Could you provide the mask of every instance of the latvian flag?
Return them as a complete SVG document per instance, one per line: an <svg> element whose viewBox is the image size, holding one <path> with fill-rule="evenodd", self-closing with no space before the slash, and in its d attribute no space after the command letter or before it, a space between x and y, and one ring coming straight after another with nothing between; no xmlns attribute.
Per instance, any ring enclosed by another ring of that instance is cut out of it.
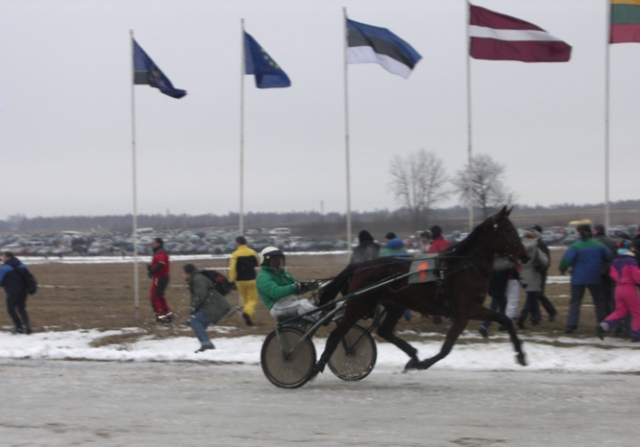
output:
<svg viewBox="0 0 640 447"><path fill-rule="evenodd" d="M611 24L610 43L617 43L636 42L640 43L640 0L612 0L611 9Z"/></svg>
<svg viewBox="0 0 640 447"><path fill-rule="evenodd" d="M412 70L422 57L410 45L387 29L364 24L347 19L347 41L348 45L347 56L348 63L352 64L361 63L377 63L390 72L406 79L410 76Z"/></svg>
<svg viewBox="0 0 640 447"><path fill-rule="evenodd" d="M538 27L532 24L516 18L501 14L479 7L471 5L470 16L470 56L476 59L495 60L513 60L525 62L568 62L571 54L571 46Z"/></svg>

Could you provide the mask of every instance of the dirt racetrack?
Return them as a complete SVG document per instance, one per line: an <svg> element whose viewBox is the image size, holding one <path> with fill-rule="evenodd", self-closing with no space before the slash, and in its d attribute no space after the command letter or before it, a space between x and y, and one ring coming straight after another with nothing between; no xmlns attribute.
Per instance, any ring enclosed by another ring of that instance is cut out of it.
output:
<svg viewBox="0 0 640 447"><path fill-rule="evenodd" d="M0 445L5 446L207 446L228 447L345 446L396 446L445 447L468 446L627 447L638 444L637 406L640 401L640 376L632 374L587 374L531 372L481 372L433 370L404 374L390 368L378 368L362 382L344 382L326 373L303 388L294 390L279 389L267 382L258 366L236 365L200 365L185 363L122 363L4 360L0 364Z"/></svg>
<svg viewBox="0 0 640 447"><path fill-rule="evenodd" d="M38 278L41 287L37 294L29 298L28 309L35 332L51 330L98 329L103 330L136 327L144 330L146 336L161 337L172 337L181 335L179 324L187 319L189 306L188 291L181 275L183 265L187 262L195 263L198 268L215 268L226 274L228 259L212 259L192 261L172 260L171 282L167 294L168 302L177 316L175 325L159 327L154 321L148 297L150 281L146 276L145 262L139 263L140 277L140 311L138 320L134 319L133 295L133 263L71 264L61 263L56 259L31 264L30 268ZM346 266L348 259L347 254L330 254L299 256L291 254L287 256L287 267L297 279L304 280L333 277ZM559 311L556 321L550 324L544 318L542 324L533 329L528 322L525 331L547 335L559 335L563 333L569 300L569 284L548 284L546 293ZM257 326L248 329L238 314L220 323L226 326L237 326L236 335L267 335L273 327L273 320L261 302L257 309ZM445 334L449 326L448 320L438 325L432 324L431 319L415 315L411 321L402 320L397 328L411 338L408 332ZM595 322L591 298L588 293L583 302L580 327L571 337L593 337ZM553 250L549 276L559 275L557 267L564 250ZM11 329L9 317L5 312L0 312L0 328ZM233 292L227 297L233 306L239 302L237 293ZM480 326L480 322L470 322L469 329L474 330ZM524 302L524 292L521 292L521 306ZM30 265L30 258L25 258L24 262ZM124 340L114 338L113 343ZM326 331L320 331L319 335L324 336ZM488 298L484 305L490 305Z"/></svg>

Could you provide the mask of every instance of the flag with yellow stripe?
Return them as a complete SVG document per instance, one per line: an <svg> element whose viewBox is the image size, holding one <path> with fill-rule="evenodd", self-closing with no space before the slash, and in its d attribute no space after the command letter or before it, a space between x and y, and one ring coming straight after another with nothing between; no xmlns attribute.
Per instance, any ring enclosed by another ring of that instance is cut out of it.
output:
<svg viewBox="0 0 640 447"><path fill-rule="evenodd" d="M618 43L635 42L640 43L640 0L611 0L611 18L610 41L613 44Z"/></svg>

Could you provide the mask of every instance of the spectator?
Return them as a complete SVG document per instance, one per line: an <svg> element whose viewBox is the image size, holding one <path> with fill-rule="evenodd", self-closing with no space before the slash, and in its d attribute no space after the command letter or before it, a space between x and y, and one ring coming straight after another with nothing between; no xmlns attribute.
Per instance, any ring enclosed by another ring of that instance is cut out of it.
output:
<svg viewBox="0 0 640 447"><path fill-rule="evenodd" d="M262 250L261 255L263 260L261 270L257 276L256 284L260 297L274 318L285 318L297 316L313 311L317 308L306 299L298 299L296 295L302 294L316 287L316 283L302 283L296 280L285 268L285 258L283 253L275 247L270 246ZM316 320L320 317L316 312L305 317L311 320Z"/></svg>
<svg viewBox="0 0 640 447"><path fill-rule="evenodd" d="M432 237L432 241L427 253L439 253L452 246L442 235L442 230L440 226L434 225L430 230L431 235Z"/></svg>
<svg viewBox="0 0 640 447"><path fill-rule="evenodd" d="M506 293L509 277L513 275L519 278L519 274L513 263L506 259L498 256L494 261L493 270L489 283L488 293L491 298L490 310L505 314L507 301ZM488 330L491 324L491 321L484 321L478 331L484 338L488 337ZM501 325L499 330L505 330Z"/></svg>
<svg viewBox="0 0 640 447"><path fill-rule="evenodd" d="M359 244L353 251L349 264L355 264L364 262L378 257L380 252L380 246L374 240L370 233L365 230L361 230L358 236Z"/></svg>
<svg viewBox="0 0 640 447"><path fill-rule="evenodd" d="M527 230L522 237L522 243L527 251L530 258L528 262L522 265L520 273L521 279L527 283L526 294L526 301L517 320L517 324L520 329L524 329L524 323L529 313L531 313L531 321L533 326L540 324L540 316L539 309L536 313L539 298L542 288L542 271L549 265L549 257L539 248L537 233L535 230Z"/></svg>
<svg viewBox="0 0 640 447"><path fill-rule="evenodd" d="M622 248L618 249L618 256L613 262L610 269L611 278L618 284L615 290L615 311L606 317L596 328L597 335L602 340L606 331L617 326L630 314L632 319L630 336L633 342L640 342L640 298L636 286L640 285L640 270L635 256L637 252L638 242L633 245L627 241Z"/></svg>
<svg viewBox="0 0 640 447"><path fill-rule="evenodd" d="M404 243L401 239L397 237L395 233L389 232L385 237L385 244L379 253L380 257L393 256L403 258L407 258L409 257L408 253L404 247Z"/></svg>
<svg viewBox="0 0 640 447"><path fill-rule="evenodd" d="M509 272L506 290L506 297L507 303L505 312L507 317L513 320L517 320L520 294L520 266L514 264L514 269ZM525 282L523 286L527 285Z"/></svg>
<svg viewBox="0 0 640 447"><path fill-rule="evenodd" d="M5 290L7 311L15 327L12 332L15 334L31 334L31 327L29 318L26 310L27 292L24 279L18 269L26 269L27 267L11 252L4 252L2 256L3 265L0 269L0 284Z"/></svg>
<svg viewBox="0 0 640 447"><path fill-rule="evenodd" d="M544 308L548 315L548 321L553 322L557 315L557 311L554 305L548 298L545 293L548 270L551 260L550 250L541 237L542 231L542 227L539 225L533 225L532 228L537 234L538 248L546 255L549 262L546 267L545 267L540 270L541 278L541 291L537 294L538 301L535 307L535 311L537 315L537 320L541 320L541 315L538 303Z"/></svg>
<svg viewBox="0 0 640 447"><path fill-rule="evenodd" d="M636 228L635 234L633 236L633 240L640 240L640 226L639 224ZM635 255L638 256L638 254Z"/></svg>
<svg viewBox="0 0 640 447"><path fill-rule="evenodd" d="M188 283L191 296L190 307L190 317L187 322L202 346L194 352L198 353L215 348L208 335L206 330L209 324L215 324L229 311L231 307L227 301L216 289L212 281L206 276L198 271L193 264L186 264L183 268L185 281Z"/></svg>
<svg viewBox="0 0 640 447"><path fill-rule="evenodd" d="M429 231L423 231L420 235L421 246L420 251L423 253L428 253L428 250L430 246L430 243L431 235Z"/></svg>
<svg viewBox="0 0 640 447"><path fill-rule="evenodd" d="M596 318L598 323L606 317L601 282L601 269L602 263L609 262L611 258L611 251L601 243L592 239L591 225L583 224L576 227L581 239L571 244L564 255L559 266L559 270L563 275L571 266L571 297L565 333L572 333L578 328L580 309L585 290L587 287L592 296L596 312Z"/></svg>
<svg viewBox="0 0 640 447"><path fill-rule="evenodd" d="M612 313L615 309L614 293L616 282L611 278L610 273L611 262L602 262L601 277L602 291L604 302L605 314L608 315ZM603 244L611 251L612 255L611 261L612 261L616 258L618 246L615 240L606 235L605 226L598 224L593 226L593 239Z"/></svg>
<svg viewBox="0 0 640 447"><path fill-rule="evenodd" d="M253 326L253 322L255 318L255 311L258 301L258 293L256 287L256 273L255 269L258 265L258 258L256 252L247 246L247 242L245 236L238 236L235 240L237 249L233 253L230 261L229 280L232 284L235 282L242 301L242 316L247 326Z"/></svg>
<svg viewBox="0 0 640 447"><path fill-rule="evenodd" d="M170 310L165 296L165 292L170 280L170 267L169 258L163 247L163 240L160 238L154 238L151 245L154 253L151 264L147 265L148 275L152 280L152 284L150 294L150 301L155 313L157 322L170 323L173 318L173 314Z"/></svg>

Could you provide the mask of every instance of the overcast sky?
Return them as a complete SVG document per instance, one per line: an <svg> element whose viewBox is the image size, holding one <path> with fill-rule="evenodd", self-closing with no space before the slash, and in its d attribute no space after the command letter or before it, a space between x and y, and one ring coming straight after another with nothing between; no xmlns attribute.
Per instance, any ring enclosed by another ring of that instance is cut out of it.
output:
<svg viewBox="0 0 640 447"><path fill-rule="evenodd" d="M390 159L423 149L438 153L450 175L465 165L467 153L465 2L461 0L376 0L59 1L0 0L0 128L2 191L0 218L19 213L34 216L125 214L132 211L131 50L128 30L134 30L136 40L176 86L189 92L179 101L146 86L135 86L139 213L226 213L239 208L239 176L241 17L246 20L246 29L290 76L291 88L257 90L252 76L245 76L245 211L321 210L346 211L342 7L346 5L350 19L390 29L413 46L423 56L408 81L372 63L348 66L351 147L352 209L361 211L400 206L388 189ZM478 5L531 22L574 46L570 63L526 63L471 60L473 151L489 155L506 167L506 182L523 204L591 203L604 201L604 98L607 0L476 0ZM611 200L637 199L638 121L640 117L640 44L611 45ZM456 198L441 205L457 204Z"/></svg>

